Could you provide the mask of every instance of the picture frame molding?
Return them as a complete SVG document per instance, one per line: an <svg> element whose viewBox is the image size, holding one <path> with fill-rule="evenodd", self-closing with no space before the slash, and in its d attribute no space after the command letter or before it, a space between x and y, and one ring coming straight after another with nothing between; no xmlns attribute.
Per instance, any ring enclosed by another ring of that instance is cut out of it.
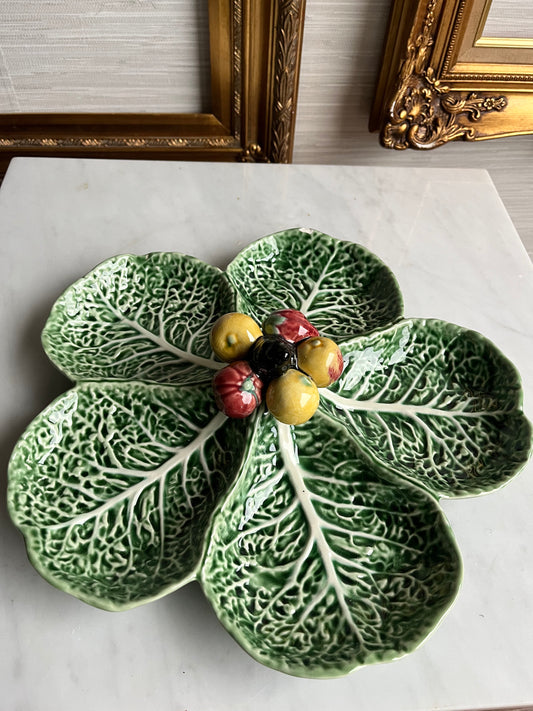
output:
<svg viewBox="0 0 533 711"><path fill-rule="evenodd" d="M306 0L208 0L211 69L211 113L0 113L0 171L4 172L13 156L53 156L143 159L201 160L230 160L288 162L292 159L298 83Z"/></svg>
<svg viewBox="0 0 533 711"><path fill-rule="evenodd" d="M380 131L381 145L398 150L412 148L422 150L435 148L457 139L474 141L533 132L533 40L495 39L482 37L482 29L492 0L395 0L391 12L381 67L369 124L370 131Z"/></svg>

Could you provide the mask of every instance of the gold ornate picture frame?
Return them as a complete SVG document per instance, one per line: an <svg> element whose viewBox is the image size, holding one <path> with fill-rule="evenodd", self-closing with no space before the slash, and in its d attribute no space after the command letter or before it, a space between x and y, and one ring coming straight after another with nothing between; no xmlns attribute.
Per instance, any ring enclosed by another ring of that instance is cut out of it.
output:
<svg viewBox="0 0 533 711"><path fill-rule="evenodd" d="M306 0L208 0L211 71L211 113L180 114L10 113L0 114L0 174L4 172L13 156L51 156L150 159L239 160L290 162L292 156L297 92Z"/></svg>
<svg viewBox="0 0 533 711"><path fill-rule="evenodd" d="M380 131L381 144L392 149L432 149L459 138L473 141L520 134L533 133L533 39L502 38L486 37L483 31L492 0L393 0L382 64L371 114L369 127L371 131Z"/></svg>

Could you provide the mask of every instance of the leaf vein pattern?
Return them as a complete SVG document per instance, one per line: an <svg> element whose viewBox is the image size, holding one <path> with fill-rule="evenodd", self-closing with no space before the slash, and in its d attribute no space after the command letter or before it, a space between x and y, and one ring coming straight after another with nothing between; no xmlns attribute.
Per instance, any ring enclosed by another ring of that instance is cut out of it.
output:
<svg viewBox="0 0 533 711"><path fill-rule="evenodd" d="M225 365L216 361L199 356L177 347L168 342L165 336L161 334L157 335L146 329L138 322L126 317L116 308L113 305L102 291L101 287L97 286L99 296L113 315L130 329L138 332L140 336L156 344L161 350L166 351L176 356L181 360L189 361L191 364L203 366L212 370L217 370Z"/></svg>
<svg viewBox="0 0 533 711"><path fill-rule="evenodd" d="M304 311L322 335L330 337L339 342L394 321L401 313L401 296L393 276L376 257L358 245L338 242L319 232L295 229L274 235L260 243L253 244L241 253L228 267L228 274L239 295L241 303L260 322L273 310L281 308L294 308Z"/></svg>
<svg viewBox="0 0 533 711"><path fill-rule="evenodd" d="M143 477L141 481L112 497L99 507L74 517L68 521L55 524L49 524L45 528L49 530L57 530L67 528L71 529L75 526L84 523L92 518L98 519L104 513L124 501L128 501L130 506L134 506L140 495L145 489L153 484L163 485L167 474L175 467L180 464L185 468L191 454L197 450L205 440L212 436L227 419L222 413L218 413L207 427L187 446L180 449L167 461L154 470L147 472L135 472Z"/></svg>
<svg viewBox="0 0 533 711"><path fill-rule="evenodd" d="M332 262L337 252L337 246L335 245L321 272L316 279L307 297L302 298L300 309L304 314L312 314L311 307L313 302L319 291L324 279L328 273Z"/></svg>
<svg viewBox="0 0 533 711"><path fill-rule="evenodd" d="M326 573L328 584L334 591L341 610L348 625L359 641L361 648L366 648L358 627L355 623L346 602L346 592L332 564L331 551L322 529L323 524L312 503L311 495L305 484L304 475L298 462L292 439L290 427L280 423L278 427L280 448L285 464L286 469L303 512L309 526L309 534L317 548ZM345 534L346 529L339 529Z"/></svg>

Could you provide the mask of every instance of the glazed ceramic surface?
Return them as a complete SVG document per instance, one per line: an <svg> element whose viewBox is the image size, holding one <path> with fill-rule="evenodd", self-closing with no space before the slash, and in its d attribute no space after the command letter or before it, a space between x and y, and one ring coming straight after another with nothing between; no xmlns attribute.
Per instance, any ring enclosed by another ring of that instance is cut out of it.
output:
<svg viewBox="0 0 533 711"><path fill-rule="evenodd" d="M223 624L249 653L264 664L297 676L335 677L368 663L396 658L418 647L453 601L461 579L461 559L437 498L475 495L503 486L526 462L531 440L530 426L521 412L520 380L511 363L483 336L445 322L402 318L402 297L391 271L364 248L309 230L287 230L252 244L235 258L225 274L191 257L172 253L113 257L68 289L55 305L43 333L44 348L53 362L77 384L36 418L15 447L10 464L9 505L12 518L25 535L30 559L42 575L55 585L96 606L118 611L158 598L196 578ZM301 309L321 334L340 344L346 366L340 380L320 393L319 410L306 424L294 427L278 423L263 407L246 420L227 419L215 406L211 380L223 364L214 359L208 340L212 324L224 313L240 310L260 322L272 311L286 308Z"/></svg>

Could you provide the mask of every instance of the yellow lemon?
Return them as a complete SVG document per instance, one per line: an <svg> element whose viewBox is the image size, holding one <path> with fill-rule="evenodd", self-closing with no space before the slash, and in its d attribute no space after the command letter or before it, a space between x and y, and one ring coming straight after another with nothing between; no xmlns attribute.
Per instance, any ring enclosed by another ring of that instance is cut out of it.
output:
<svg viewBox="0 0 533 711"><path fill-rule="evenodd" d="M281 376L272 381L268 387L266 395L267 406L274 417L285 424L294 425L302 424L310 419L317 409L319 402L319 395L317 387L311 378L298 370L290 369Z"/></svg>
<svg viewBox="0 0 533 711"><path fill-rule="evenodd" d="M211 331L210 338L211 346L216 356L225 362L244 359L250 347L262 333L258 324L250 317L244 314L233 312L224 315L216 321Z"/></svg>
<svg viewBox="0 0 533 711"><path fill-rule="evenodd" d="M318 387L326 387L337 380L340 376L343 370L343 359L339 348L331 339L324 337L311 337L300 343L297 348L297 357L298 367L312 378Z"/></svg>

